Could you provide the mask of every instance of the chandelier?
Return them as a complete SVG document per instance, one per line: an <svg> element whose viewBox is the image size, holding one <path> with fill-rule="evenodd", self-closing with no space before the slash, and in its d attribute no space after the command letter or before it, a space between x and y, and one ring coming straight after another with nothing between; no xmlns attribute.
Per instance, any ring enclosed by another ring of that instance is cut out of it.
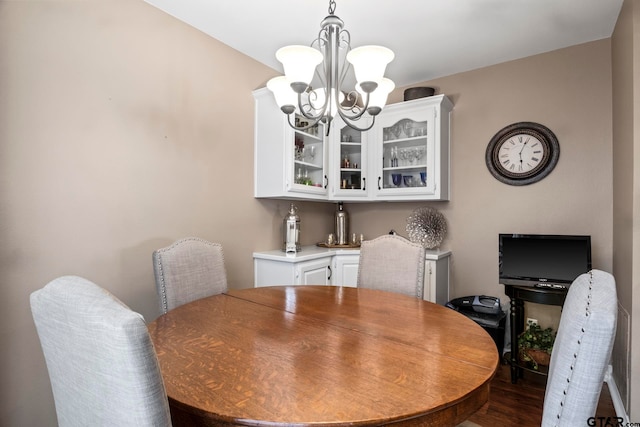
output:
<svg viewBox="0 0 640 427"><path fill-rule="evenodd" d="M331 121L337 115L350 127L359 131L370 130L385 104L389 93L395 88L395 84L384 76L386 65L394 59L394 53L386 47L369 45L351 49L349 32L343 28L344 22L335 15L335 0L330 0L329 5L329 15L321 23L321 28L316 39L308 46L292 45L281 48L276 53L276 58L283 64L285 75L273 78L266 85L273 92L277 105L288 117L289 126L299 130L304 130L322 122L326 125L326 134L328 135ZM345 79L353 65L356 83L354 88L345 89ZM358 120L364 117L372 117L369 123L358 127ZM302 116L308 120L292 121L291 117L294 113ZM319 82L319 87L314 89L310 84Z"/></svg>

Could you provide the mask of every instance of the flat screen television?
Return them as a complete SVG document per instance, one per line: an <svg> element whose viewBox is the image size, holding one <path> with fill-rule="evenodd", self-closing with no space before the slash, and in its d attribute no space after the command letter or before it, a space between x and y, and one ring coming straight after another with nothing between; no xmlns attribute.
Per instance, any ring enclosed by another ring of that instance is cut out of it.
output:
<svg viewBox="0 0 640 427"><path fill-rule="evenodd" d="M573 281L581 274L587 272L592 268L590 236L578 235L550 235L528 234L499 234L499 282L506 285L527 286L549 288L568 288Z"/></svg>

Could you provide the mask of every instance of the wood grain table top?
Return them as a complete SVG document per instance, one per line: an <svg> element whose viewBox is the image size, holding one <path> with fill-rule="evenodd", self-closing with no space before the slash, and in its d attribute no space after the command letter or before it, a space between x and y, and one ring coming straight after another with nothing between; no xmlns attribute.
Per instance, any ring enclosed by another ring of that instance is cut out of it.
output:
<svg viewBox="0 0 640 427"><path fill-rule="evenodd" d="M285 286L233 290L178 307L149 324L170 403L174 425L332 426L399 425L454 425L463 421L487 402L490 382L498 366L499 358L495 343L479 325L455 311L429 302L392 293L359 288L323 286Z"/></svg>

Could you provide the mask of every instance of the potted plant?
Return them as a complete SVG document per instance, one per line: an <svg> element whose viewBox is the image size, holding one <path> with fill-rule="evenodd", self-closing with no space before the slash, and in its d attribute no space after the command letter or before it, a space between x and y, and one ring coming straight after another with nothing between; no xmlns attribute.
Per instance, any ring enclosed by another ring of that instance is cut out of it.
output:
<svg viewBox="0 0 640 427"><path fill-rule="evenodd" d="M551 327L543 329L536 323L528 322L528 328L518 336L518 351L521 362L528 364L535 370L539 370L539 366L548 366L550 361L550 357L556 334Z"/></svg>

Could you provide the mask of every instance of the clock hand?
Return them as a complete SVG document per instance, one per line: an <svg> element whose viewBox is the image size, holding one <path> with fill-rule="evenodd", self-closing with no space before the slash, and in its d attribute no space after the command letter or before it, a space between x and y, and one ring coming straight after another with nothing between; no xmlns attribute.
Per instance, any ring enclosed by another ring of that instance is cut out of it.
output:
<svg viewBox="0 0 640 427"><path fill-rule="evenodd" d="M528 146L527 145L527 141L528 142L530 141L528 140L532 138L528 138L524 141L524 144L522 144L522 148L521 148L519 153L517 154L520 154L520 158L522 158L522 152L524 151L524 147Z"/></svg>
<svg viewBox="0 0 640 427"><path fill-rule="evenodd" d="M522 170L522 166L523 162L522 157L522 153L527 144L529 140L529 138L527 138L527 139L522 145L522 147L520 151L519 150L520 166L520 170Z"/></svg>

